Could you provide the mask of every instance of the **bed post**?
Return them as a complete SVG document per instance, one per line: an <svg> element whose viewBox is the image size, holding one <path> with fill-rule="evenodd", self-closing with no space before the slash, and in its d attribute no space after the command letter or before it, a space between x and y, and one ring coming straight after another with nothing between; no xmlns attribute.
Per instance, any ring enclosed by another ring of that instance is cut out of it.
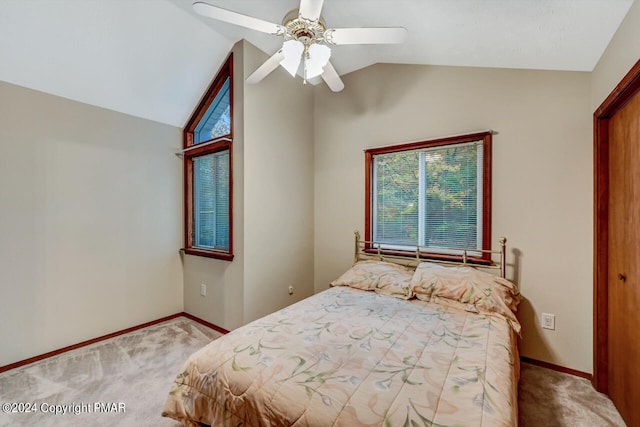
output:
<svg viewBox="0 0 640 427"><path fill-rule="evenodd" d="M358 230L355 230L354 233L355 240L354 251L354 264L357 263L358 259L359 243L360 238L360 234Z"/></svg>
<svg viewBox="0 0 640 427"><path fill-rule="evenodd" d="M506 244L507 238L503 236L499 238L500 246L500 265L501 277L504 278L506 277Z"/></svg>

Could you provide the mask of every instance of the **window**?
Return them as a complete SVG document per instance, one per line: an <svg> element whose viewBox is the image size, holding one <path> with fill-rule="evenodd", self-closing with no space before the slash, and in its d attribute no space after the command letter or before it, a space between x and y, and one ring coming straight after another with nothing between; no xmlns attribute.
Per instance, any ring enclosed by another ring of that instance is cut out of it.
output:
<svg viewBox="0 0 640 427"><path fill-rule="evenodd" d="M488 260L489 256L472 250L490 250L491 224L491 132L480 133L367 150L366 155L366 240L380 242L385 251L401 250L398 245L427 246L431 248L426 257L450 259L461 253L450 248L471 250L469 254L477 261Z"/></svg>
<svg viewBox="0 0 640 427"><path fill-rule="evenodd" d="M233 137L232 56L230 56L208 89L189 121L184 131L185 208L185 253L229 260L233 260L232 241L232 147Z"/></svg>

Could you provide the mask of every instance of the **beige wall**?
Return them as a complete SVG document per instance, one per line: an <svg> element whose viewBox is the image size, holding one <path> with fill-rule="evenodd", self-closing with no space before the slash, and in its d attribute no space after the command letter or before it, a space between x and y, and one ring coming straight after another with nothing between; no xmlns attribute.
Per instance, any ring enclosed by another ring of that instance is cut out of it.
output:
<svg viewBox="0 0 640 427"><path fill-rule="evenodd" d="M602 56L592 74L592 82L591 111L595 111L598 107L633 66L637 62L640 60L640 2L636 1L631 7L625 18Z"/></svg>
<svg viewBox="0 0 640 427"><path fill-rule="evenodd" d="M244 107L245 111L245 289L244 320L248 322L313 294L313 104L313 89L309 86L304 86L300 78L292 79L282 68L278 68L258 85L245 85ZM245 76L251 75L268 57L249 43L245 43ZM288 294L288 286L295 288L292 296Z"/></svg>
<svg viewBox="0 0 640 427"><path fill-rule="evenodd" d="M174 153L180 146L180 129L67 100L5 83L0 84L0 366L182 311L182 268L178 251L181 233L181 165Z"/></svg>
<svg viewBox="0 0 640 427"><path fill-rule="evenodd" d="M247 42L239 42L234 49L234 260L230 262L185 255L185 311L227 329L232 329L308 296L313 293L313 197L312 90L301 86L301 80L288 78L283 70L278 69L258 85L247 85L244 80L266 59L266 55ZM207 297L199 296L201 282L208 285ZM290 296L287 291L289 286L294 286L294 293Z"/></svg>
<svg viewBox="0 0 640 427"><path fill-rule="evenodd" d="M525 333L521 346L522 355L591 373L592 319L592 179L590 89L590 73L417 66L380 64L345 76L345 91L334 94L319 86L315 93L315 289L320 292L352 263L352 238L354 229L364 230L364 148L373 147L488 129L495 129L493 160L493 244L503 235L509 238L508 276L519 284L524 298L519 315ZM542 330L539 325L541 312L556 314L556 331Z"/></svg>

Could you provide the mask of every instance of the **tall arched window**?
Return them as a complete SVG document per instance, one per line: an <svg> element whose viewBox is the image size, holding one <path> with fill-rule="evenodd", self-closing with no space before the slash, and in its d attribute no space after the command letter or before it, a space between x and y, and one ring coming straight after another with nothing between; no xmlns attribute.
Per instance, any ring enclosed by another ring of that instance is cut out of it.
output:
<svg viewBox="0 0 640 427"><path fill-rule="evenodd" d="M210 86L191 117L184 130L185 211L185 253L228 260L233 260L232 193L233 102L232 56L230 55Z"/></svg>

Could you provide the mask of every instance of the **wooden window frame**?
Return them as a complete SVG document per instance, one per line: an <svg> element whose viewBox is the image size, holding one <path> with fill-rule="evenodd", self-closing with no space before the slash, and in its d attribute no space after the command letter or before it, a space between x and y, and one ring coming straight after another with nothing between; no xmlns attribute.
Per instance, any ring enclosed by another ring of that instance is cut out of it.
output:
<svg viewBox="0 0 640 427"><path fill-rule="evenodd" d="M184 252L188 254L230 261L234 259L233 248L233 129L234 125L233 116L233 55L231 54L220 69L191 116L183 131L184 165ZM202 248L193 246L194 241L193 176L193 168L194 158L218 152L229 150L229 251ZM230 79L229 95L230 111L230 133L208 141L203 141L199 144L194 144L194 131L227 79Z"/></svg>
<svg viewBox="0 0 640 427"><path fill-rule="evenodd" d="M376 155L394 153L427 148L440 147L477 141L482 141L483 147L483 181L482 185L483 197L483 213L482 250L491 250L491 212L492 198L491 194L492 184L492 131L454 136L423 141L370 149L365 150L365 240L371 242L373 234L373 191L374 164L373 160ZM424 253L420 258L447 261L462 261L462 255L434 253ZM484 253L480 256L468 256L466 262L487 265L492 263L490 253ZM393 255L415 255L415 251L411 252L383 249L382 253ZM365 250L377 253L378 249L365 244Z"/></svg>

